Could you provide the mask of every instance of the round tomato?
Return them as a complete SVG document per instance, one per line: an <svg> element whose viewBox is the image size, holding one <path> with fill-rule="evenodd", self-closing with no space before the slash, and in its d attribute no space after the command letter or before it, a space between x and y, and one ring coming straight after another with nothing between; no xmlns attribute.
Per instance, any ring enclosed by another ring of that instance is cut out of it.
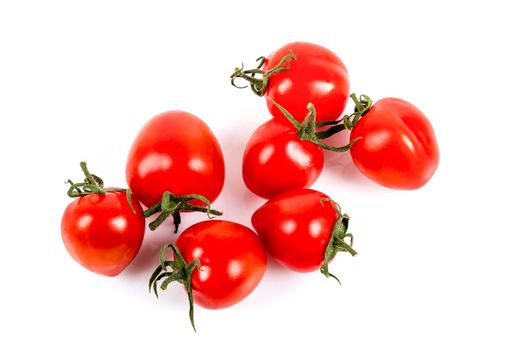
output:
<svg viewBox="0 0 524 350"><path fill-rule="evenodd" d="M335 255L339 251L345 251L356 254L351 245L344 242L344 238L352 235L346 233L348 217L340 213L336 204L323 193L309 189L299 189L283 193L271 199L253 213L252 224L264 243L269 253L279 262L288 268L298 272L309 272L323 267L322 272L326 275L332 276L327 270L327 264Z"/></svg>
<svg viewBox="0 0 524 350"><path fill-rule="evenodd" d="M432 127L429 121L417 107L403 100L396 98L385 98L376 102L356 124L351 131L352 140L358 139L350 149L352 158L358 169L370 179L386 187L397 189L416 189L426 184L435 172L439 162L439 151L436 138Z"/></svg>
<svg viewBox="0 0 524 350"><path fill-rule="evenodd" d="M250 229L237 223L221 220L211 220L197 223L189 227L181 234L176 243L164 246L161 255L161 264L153 274L150 280L150 286L157 292L157 283L165 277L160 289L166 289L168 284L174 281L182 283L185 287L188 293L190 304L190 317L194 328L193 315L193 300L197 304L206 308L213 309L225 308L235 304L247 297L256 287L264 275L267 264L267 257L262 243L257 235ZM169 261L164 260L165 249L171 247L174 251L174 261Z"/></svg>
<svg viewBox="0 0 524 350"><path fill-rule="evenodd" d="M136 137L128 155L126 170L128 185L140 202L149 207L160 201L164 192L168 191L176 195L197 194L206 197L211 203L217 198L223 188L225 171L223 155L217 140L208 126L201 120L192 114L181 111L169 111L158 115L147 122ZM195 205L204 205L198 200L193 200Z"/></svg>
<svg viewBox="0 0 524 350"><path fill-rule="evenodd" d="M191 280L195 303L206 308L215 309L228 307L241 301L253 291L260 281L265 273L267 261L265 250L258 236L250 229L237 223L221 220L212 220L195 224L184 231L176 242L186 261L199 260L201 268L194 271Z"/></svg>
<svg viewBox="0 0 524 350"><path fill-rule="evenodd" d="M90 194L76 199L68 205L63 214L61 225L62 238L66 248L72 257L84 267L96 273L108 276L116 276L126 268L136 256L142 243L145 229L145 220L142 215L142 209L139 202L131 194L131 203L135 212L130 208L125 192L108 192L104 194Z"/></svg>
<svg viewBox="0 0 524 350"><path fill-rule="evenodd" d="M271 54L266 60L263 67L265 71L277 66L282 59L292 51L296 58L286 65L289 69L270 76L268 85L265 94L268 108L273 117L283 121L287 120L273 103L273 100L283 107L299 121L303 120L307 113L306 105L311 102L317 110L317 122L337 120L343 112L347 103L350 89L348 73L344 63L331 51L321 46L305 42L294 42L283 46Z"/></svg>
<svg viewBox="0 0 524 350"><path fill-rule="evenodd" d="M308 141L299 139L296 129L288 124L284 124L273 118L258 128L251 137L244 152L242 168L244 182L251 191L264 198L270 198L280 193L293 189L307 187L314 183L319 176L323 166L324 158L322 150L316 145Z"/></svg>

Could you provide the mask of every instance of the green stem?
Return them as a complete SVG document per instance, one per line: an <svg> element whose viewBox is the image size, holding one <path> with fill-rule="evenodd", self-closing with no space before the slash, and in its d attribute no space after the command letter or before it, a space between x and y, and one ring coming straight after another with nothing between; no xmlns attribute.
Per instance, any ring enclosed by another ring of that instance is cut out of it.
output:
<svg viewBox="0 0 524 350"><path fill-rule="evenodd" d="M196 333L196 329L194 321L194 306L191 279L192 274L195 268L200 269L200 264L199 260L194 260L189 263L187 263L178 247L172 242L161 247L160 252L160 264L153 272L149 280L149 291L153 290L156 296L158 297L158 284L161 280L160 290L166 290L170 283L175 282L181 283L184 286L188 296L189 306L189 316L191 324ZM165 257L166 250L170 248L173 250L175 260L166 260Z"/></svg>
<svg viewBox="0 0 524 350"><path fill-rule="evenodd" d="M161 201L144 211L143 216L145 217L149 217L159 212L161 213L156 219L149 224L149 227L152 231L159 227L169 216L173 216L173 221L175 228L174 232L177 233L181 221L180 216L180 212L185 211L194 211L206 213L209 219L211 219L217 216L221 216L222 212L212 209L210 201L206 197L196 194L192 194L179 196L167 191L163 193ZM198 200L204 203L204 207L195 205L188 202Z"/></svg>
<svg viewBox="0 0 524 350"><path fill-rule="evenodd" d="M69 179L65 182L70 185L67 194L70 198L74 198L86 196L92 194L102 194L118 192L126 192L126 199L129 206L134 214L136 211L132 204L131 197L132 194L130 189L124 189L116 187L112 187L104 188L104 181L99 177L89 172L86 162L84 161L79 163L85 178L83 182L75 183Z"/></svg>
<svg viewBox="0 0 524 350"><path fill-rule="evenodd" d="M341 284L340 280L336 276L329 272L328 264L335 257L338 252L347 252L354 256L358 253L352 248L354 239L352 233L347 233L349 220L349 216L342 213L339 204L329 198L325 198L321 201L329 201L337 213L338 217L332 229L332 233L324 254L324 260L320 270L327 278L332 277ZM349 237L349 244L344 240Z"/></svg>
<svg viewBox="0 0 524 350"><path fill-rule="evenodd" d="M263 96L264 95L269 83L269 79L271 76L290 69L290 61L295 60L296 57L290 49L288 54L284 56L276 66L266 71L263 70L262 67L266 60L266 58L262 56L257 59L259 63L257 67L258 68L245 70L243 65L239 68L235 68L234 71L230 77L231 83L235 88L245 88L248 86L239 86L235 83L237 79L242 79L246 80L254 93L259 96Z"/></svg>
<svg viewBox="0 0 524 350"><path fill-rule="evenodd" d="M301 123L296 120L286 109L277 103L273 99L271 101L281 112L285 117L297 130L297 135L299 139L310 142L322 148L330 151L339 152L344 152L348 151L351 145L350 143L346 145L338 147L334 147L321 142L316 132L316 112L313 103L308 103L307 107L308 113L304 119Z"/></svg>

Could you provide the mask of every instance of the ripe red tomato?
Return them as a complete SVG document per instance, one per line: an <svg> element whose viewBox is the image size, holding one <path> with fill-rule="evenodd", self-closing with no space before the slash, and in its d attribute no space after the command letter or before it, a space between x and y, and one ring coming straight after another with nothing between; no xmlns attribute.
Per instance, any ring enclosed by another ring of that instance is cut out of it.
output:
<svg viewBox="0 0 524 350"><path fill-rule="evenodd" d="M61 225L62 238L66 248L72 257L84 267L96 273L108 276L116 276L126 268L136 256L142 243L145 227L145 220L142 215L142 209L139 202L131 195L131 201L135 214L131 209L127 201L125 192L109 192L104 194L90 194L76 199L68 205L63 214Z"/></svg>
<svg viewBox="0 0 524 350"><path fill-rule="evenodd" d="M307 187L313 184L319 176L323 166L324 158L322 150L316 145L308 141L299 140L296 129L288 124L284 124L273 118L259 127L251 137L244 151L243 164L243 179L249 189L256 194L265 198L270 198L280 193L293 189Z"/></svg>
<svg viewBox="0 0 524 350"><path fill-rule="evenodd" d="M224 308L238 303L250 294L258 284L265 273L267 261L266 254L262 243L257 235L250 229L237 223L221 220L211 220L198 223L185 230L180 236L176 243L186 261L200 260L200 269L195 269L191 277L191 282L195 303L206 308L213 309Z"/></svg>
<svg viewBox="0 0 524 350"><path fill-rule="evenodd" d="M273 117L282 121L287 121L278 108L273 104L272 99L283 107L299 121L302 121L307 113L306 107L308 103L312 103L317 111L317 122L337 120L343 112L348 100L350 87L348 73L344 63L331 51L321 46L305 42L294 42L283 46L271 54L265 62L263 67L265 71L277 66L284 56L292 50L296 58L288 64L289 69L270 76L269 81L265 95L268 108Z"/></svg>
<svg viewBox="0 0 524 350"><path fill-rule="evenodd" d="M351 156L358 169L370 179L386 187L397 189L416 189L426 184L435 172L439 162L439 151L436 138L430 122L418 108L408 102L395 98L385 98L376 102L370 109L356 124L351 132L351 139L361 138L351 147Z"/></svg>
<svg viewBox="0 0 524 350"><path fill-rule="evenodd" d="M333 230L341 224L340 216L333 204L325 194L311 189L299 189L283 193L271 199L253 213L252 224L264 243L269 253L279 262L288 268L298 272L310 272L323 266L326 256L326 251L332 248L332 254L328 254L328 262L333 258L337 251L345 250L353 254L357 253L343 240L348 234L339 230ZM325 275L329 274L326 268Z"/></svg>
<svg viewBox="0 0 524 350"><path fill-rule="evenodd" d="M212 132L204 122L192 114L181 111L169 111L158 115L147 122L136 137L128 155L126 170L127 181L130 188L140 202L149 207L160 201L164 192L168 191L176 195L198 194L204 196L211 202L217 198L223 187L225 170L222 152L217 140Z"/></svg>

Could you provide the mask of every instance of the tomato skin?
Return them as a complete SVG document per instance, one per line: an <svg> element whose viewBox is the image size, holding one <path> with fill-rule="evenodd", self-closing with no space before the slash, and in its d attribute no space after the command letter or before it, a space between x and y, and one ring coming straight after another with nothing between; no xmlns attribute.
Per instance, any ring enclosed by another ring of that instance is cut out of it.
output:
<svg viewBox="0 0 524 350"><path fill-rule="evenodd" d="M395 189L417 189L426 184L435 172L439 162L439 151L437 141L432 127L429 121L417 107L403 100L396 98L385 98L376 102L351 131L351 138L363 137L355 143L351 149L352 159L359 170L370 179L384 186Z"/></svg>
<svg viewBox="0 0 524 350"><path fill-rule="evenodd" d="M319 269L324 260L324 253L331 237L333 227L338 217L337 212L329 201L322 200L330 197L320 192L309 189L299 189L283 193L271 199L253 213L252 224L262 240L268 251L276 260L289 269L299 272L309 272Z"/></svg>
<svg viewBox="0 0 524 350"><path fill-rule="evenodd" d="M212 202L217 198L223 188L225 172L224 161L220 146L216 138L208 126L197 117L189 113L181 111L168 111L155 116L145 124L136 137L128 155L126 170L127 183L140 202L149 207L160 201L163 193L169 191L176 195L198 194L202 195Z"/></svg>
<svg viewBox="0 0 524 350"><path fill-rule="evenodd" d="M62 239L67 250L75 260L90 271L107 276L116 276L130 264L137 254L142 243L145 229L145 220L142 216L142 208L137 199L132 196L131 204L137 213L133 213L127 201L125 192L109 192L105 194L92 194L77 198L67 206L63 214L61 225Z"/></svg>
<svg viewBox="0 0 524 350"><path fill-rule="evenodd" d="M191 281L195 303L205 308L216 309L228 307L239 302L248 296L256 287L264 275L267 264L267 257L262 243L257 235L250 229L237 223L221 220L209 220L192 225L181 234L176 244L187 262L198 259L201 266L200 270L195 269L191 277Z"/></svg>
<svg viewBox="0 0 524 350"><path fill-rule="evenodd" d="M251 137L244 151L242 170L245 184L254 193L264 198L270 198L280 193L293 189L307 187L313 184L319 176L323 167L324 157L322 150L316 145L308 141L300 140L294 127L281 123L273 118L259 127Z"/></svg>
<svg viewBox="0 0 524 350"><path fill-rule="evenodd" d="M292 50L297 59L290 62L290 69L270 76L268 85L265 95L268 108L273 117L282 121L286 120L279 109L273 104L272 99L286 109L296 119L302 122L307 113L306 105L310 102L315 106L317 113L317 121L325 121L336 120L343 113L348 100L350 88L348 73L344 63L331 51L321 46L305 42L293 42L279 48L268 57L264 65L264 70L266 71L278 65L282 58Z"/></svg>

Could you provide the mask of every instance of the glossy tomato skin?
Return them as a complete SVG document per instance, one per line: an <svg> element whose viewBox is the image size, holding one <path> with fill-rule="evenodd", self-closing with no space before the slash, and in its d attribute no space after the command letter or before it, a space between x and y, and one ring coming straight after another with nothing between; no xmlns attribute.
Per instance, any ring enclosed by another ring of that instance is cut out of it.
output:
<svg viewBox="0 0 524 350"><path fill-rule="evenodd" d="M126 268L136 256L143 241L145 226L145 220L142 215L142 209L139 202L132 196L131 202L136 213L132 211L128 204L125 192L108 193L104 194L93 194L78 198L69 204L63 214L61 225L62 239L67 250L75 260L90 271L107 276L116 276Z"/></svg>
<svg viewBox="0 0 524 350"><path fill-rule="evenodd" d="M311 189L299 189L283 193L271 199L253 213L252 224L262 240L268 251L276 260L289 269L299 272L311 272L320 268L324 260L324 253L331 237L333 227L338 217L337 213L330 201L322 200L330 197L322 193Z"/></svg>
<svg viewBox="0 0 524 350"><path fill-rule="evenodd" d="M283 46L271 54L267 59L264 66L266 71L278 65L282 58L292 50L297 59L290 62L290 69L270 76L266 94L266 100L268 108L273 117L282 121L286 120L279 109L273 104L272 100L284 107L295 119L302 121L308 112L306 107L310 101L315 106L317 114L317 121L323 121L336 120L343 113L348 100L350 88L348 72L343 62L331 51L321 46L305 42L294 42Z"/></svg>
<svg viewBox="0 0 524 350"><path fill-rule="evenodd" d="M216 309L228 307L239 302L248 296L256 287L265 273L267 262L266 254L262 243L257 235L250 229L237 223L221 220L209 220L192 225L182 233L176 243L185 259L188 263L196 259L200 261L201 269L195 269L191 277L191 281L195 303L205 308Z"/></svg>
<svg viewBox="0 0 524 350"><path fill-rule="evenodd" d="M323 167L324 159L322 150L313 143L298 139L295 128L287 124L271 119L262 125L254 132L247 145L244 153L242 169L244 182L251 191L264 198L269 198L286 191L310 186L317 180Z"/></svg>
<svg viewBox="0 0 524 350"><path fill-rule="evenodd" d="M128 185L140 202L149 207L160 201L163 192L169 191L177 195L197 194L202 195L212 202L217 198L223 187L225 172L224 161L221 149L216 138L208 126L197 117L189 113L181 111L168 111L154 117L145 124L135 139L128 156L126 170Z"/></svg>
<svg viewBox="0 0 524 350"><path fill-rule="evenodd" d="M395 189L416 189L426 184L435 172L439 162L439 151L437 141L432 127L428 119L418 108L406 101L396 98L385 98L376 102L351 131L351 139L362 137L351 147L351 156L358 169L370 179L384 186Z"/></svg>

